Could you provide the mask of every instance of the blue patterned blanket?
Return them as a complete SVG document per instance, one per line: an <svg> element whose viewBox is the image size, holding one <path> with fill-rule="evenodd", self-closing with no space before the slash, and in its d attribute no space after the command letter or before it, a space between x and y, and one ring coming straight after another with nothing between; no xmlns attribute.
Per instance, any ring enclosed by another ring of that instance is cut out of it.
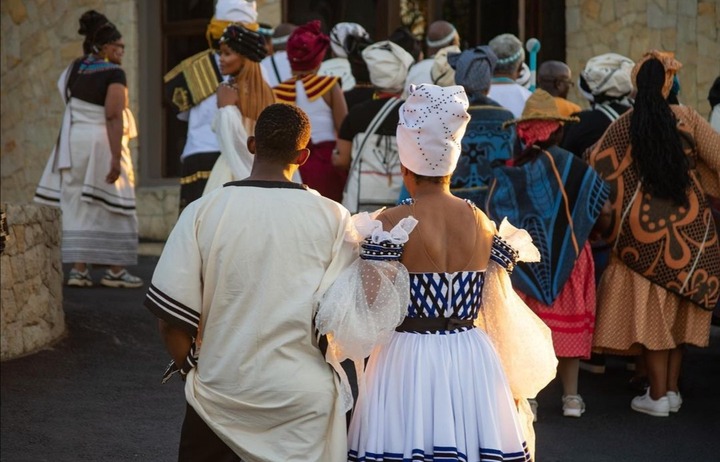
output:
<svg viewBox="0 0 720 462"><path fill-rule="evenodd" d="M484 208L489 217L499 223L505 216L515 227L527 229L541 253L541 261L537 263L520 263L512 275L512 282L516 288L548 305L552 304L559 294L570 275L576 261L609 194L609 187L592 168L569 152L557 147L551 147L532 161L519 166L499 166L492 169L493 176Z"/></svg>

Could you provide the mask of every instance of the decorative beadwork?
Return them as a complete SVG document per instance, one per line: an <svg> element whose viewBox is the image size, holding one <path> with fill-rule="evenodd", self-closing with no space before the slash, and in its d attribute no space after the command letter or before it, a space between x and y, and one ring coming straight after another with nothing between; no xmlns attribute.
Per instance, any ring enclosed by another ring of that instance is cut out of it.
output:
<svg viewBox="0 0 720 462"><path fill-rule="evenodd" d="M493 243L491 250L490 259L504 267L510 275L511 274L519 258L519 253L507 243L507 242L497 235L493 236Z"/></svg>
<svg viewBox="0 0 720 462"><path fill-rule="evenodd" d="M360 254L360 258L367 260L396 261L400 260L404 248L404 244L393 244L389 242L373 243L368 237L361 245Z"/></svg>

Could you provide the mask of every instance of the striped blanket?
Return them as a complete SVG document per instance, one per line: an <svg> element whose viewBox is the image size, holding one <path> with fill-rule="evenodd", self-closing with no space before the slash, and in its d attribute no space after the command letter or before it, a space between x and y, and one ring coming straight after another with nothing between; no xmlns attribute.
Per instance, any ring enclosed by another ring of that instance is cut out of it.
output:
<svg viewBox="0 0 720 462"><path fill-rule="evenodd" d="M591 167L568 152L558 147L550 147L534 160L519 166L500 166L493 169L493 176L485 206L488 216L497 223L506 217L514 225L529 232L541 254L541 261L537 263L520 263L512 275L513 286L528 295L550 306L556 299L570 275L576 261L609 194L609 187Z"/></svg>

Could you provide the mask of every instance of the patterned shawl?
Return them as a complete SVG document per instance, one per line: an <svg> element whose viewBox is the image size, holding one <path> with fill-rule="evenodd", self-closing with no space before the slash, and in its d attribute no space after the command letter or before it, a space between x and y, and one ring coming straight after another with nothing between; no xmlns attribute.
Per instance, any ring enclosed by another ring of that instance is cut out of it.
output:
<svg viewBox="0 0 720 462"><path fill-rule="evenodd" d="M493 177L485 207L489 217L497 222L506 217L513 225L528 231L541 254L541 261L536 263L520 263L512 275L513 287L550 306L560 293L571 273L575 263L609 194L609 187L592 168L569 152L553 145L534 160L519 166L501 166L493 169Z"/></svg>
<svg viewBox="0 0 720 462"><path fill-rule="evenodd" d="M654 197L643 191L637 170L633 168L630 137L630 110L609 127L605 134L588 155L589 162L610 184L613 209L613 222L608 242L614 246L614 252L628 267L651 281L707 310L714 309L720 295L720 248L711 212L695 168L698 162L693 135L681 123L678 127L686 154L690 156L691 172L691 186L688 191L688 207L678 206L667 200Z"/></svg>

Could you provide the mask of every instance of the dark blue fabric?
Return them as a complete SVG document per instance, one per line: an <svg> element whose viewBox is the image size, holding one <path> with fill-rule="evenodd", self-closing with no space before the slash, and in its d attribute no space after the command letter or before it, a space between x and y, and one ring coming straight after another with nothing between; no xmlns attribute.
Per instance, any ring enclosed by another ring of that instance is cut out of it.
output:
<svg viewBox="0 0 720 462"><path fill-rule="evenodd" d="M576 261L609 194L609 187L591 167L568 152L558 147L551 147L546 154L541 154L534 160L520 166L500 166L493 169L493 179L485 206L487 215L497 223L507 216L510 223L529 232L541 255L541 261L537 263L519 263L511 276L514 287L550 306L556 299L570 275Z"/></svg>
<svg viewBox="0 0 720 462"><path fill-rule="evenodd" d="M497 163L502 163L512 157L513 149L516 142L516 135L514 127L502 128L503 123L514 118L512 113L488 98L478 97L468 111L471 118L461 143L462 151L458 164L452 177L450 187L453 194L459 197L471 200L477 204L481 204L485 202L489 184L492 178L491 166Z"/></svg>

